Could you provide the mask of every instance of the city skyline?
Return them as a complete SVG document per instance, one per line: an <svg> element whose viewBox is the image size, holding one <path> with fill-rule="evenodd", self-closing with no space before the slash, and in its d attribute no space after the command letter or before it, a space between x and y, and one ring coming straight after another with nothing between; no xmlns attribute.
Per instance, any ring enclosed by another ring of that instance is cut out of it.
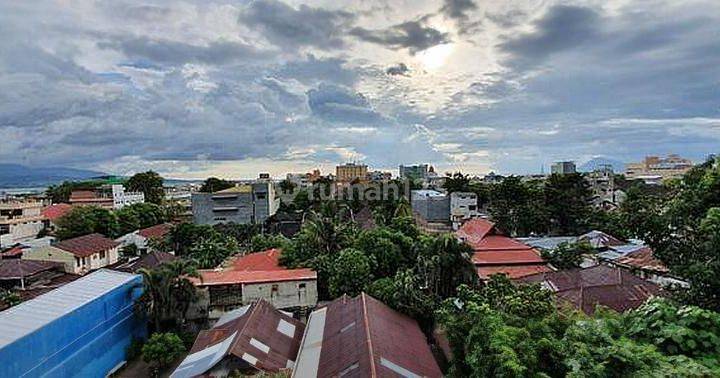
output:
<svg viewBox="0 0 720 378"><path fill-rule="evenodd" d="M441 175L445 171L523 173L547 171L553 161L574 160L579 164L598 155L627 163L641 160L647 155L679 154L699 163L720 145L720 96L716 89L720 76L720 52L715 41L720 28L720 3L710 1L673 2L601 1L545 2L519 1L496 4L459 0L400 2L371 1L356 4L263 0L248 2L37 2L7 2L0 5L0 28L5 38L0 50L0 162L37 166L67 166L123 175L152 168L167 177L201 179L209 176L249 178L260 172L305 172L317 167L328 173L338 163L355 160L376 169L396 169L399 164L431 163Z"/></svg>

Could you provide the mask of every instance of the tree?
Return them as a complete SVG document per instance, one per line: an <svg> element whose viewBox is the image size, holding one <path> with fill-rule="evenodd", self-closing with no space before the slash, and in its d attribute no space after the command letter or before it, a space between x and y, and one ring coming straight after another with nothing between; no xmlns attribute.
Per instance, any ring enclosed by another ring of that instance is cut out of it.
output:
<svg viewBox="0 0 720 378"><path fill-rule="evenodd" d="M128 191L140 192L144 193L145 201L156 204L161 204L164 198L164 192L163 185L164 179L157 173L153 171L148 171L146 172L138 173L134 175L126 182L125 186Z"/></svg>
<svg viewBox="0 0 720 378"><path fill-rule="evenodd" d="M111 238L118 236L119 227L117 217L114 213L106 209L94 206L73 207L68 213L67 213L57 220L56 224L57 226L56 234L59 239L67 239L93 233L99 233Z"/></svg>
<svg viewBox="0 0 720 378"><path fill-rule="evenodd" d="M592 193L582 174L578 173L571 174L554 174L549 177L544 186L544 192L545 204L551 227L552 232L559 235L577 235L588 231L588 224L590 215L592 211L591 202Z"/></svg>
<svg viewBox="0 0 720 378"><path fill-rule="evenodd" d="M279 186L280 188L283 193L292 194L297 186L298 185L289 180L285 179L280 182Z"/></svg>
<svg viewBox="0 0 720 378"><path fill-rule="evenodd" d="M165 263L154 269L141 269L137 272L143 276L144 291L137 303L138 309L144 312L150 318L153 330L159 332L174 328L179 324L184 324L185 315L190 305L196 298L195 286L186 277L199 277L193 262L181 259Z"/></svg>
<svg viewBox="0 0 720 378"><path fill-rule="evenodd" d="M205 180L200 188L200 192L211 193L230 188L234 187L236 185L232 181L228 181L223 179L221 179L214 177L210 177Z"/></svg>
<svg viewBox="0 0 720 378"><path fill-rule="evenodd" d="M509 176L500 183L491 186L489 196L490 200L489 211L497 228L510 235L519 236L526 236L532 233L545 234L548 230L548 217L545 205L543 188L537 182L523 182L518 176Z"/></svg>
<svg viewBox="0 0 720 378"><path fill-rule="evenodd" d="M595 251L590 244L586 242L572 243L563 242L551 251L543 250L542 253L542 257L555 268L562 270L576 268L580 267L583 260L583 255L591 254Z"/></svg>
<svg viewBox="0 0 720 378"><path fill-rule="evenodd" d="M153 371L153 376L158 376L161 369L167 367L184 354L186 350L181 338L176 333L154 333L142 347L142 357L144 361L150 364Z"/></svg>
<svg viewBox="0 0 720 378"><path fill-rule="evenodd" d="M432 323L434 308L436 304L435 298L423 288L423 284L418 276L411 269L399 270L394 276L390 277L381 278L373 282L366 288L369 295L383 302L392 308L417 320L424 328L428 328Z"/></svg>
<svg viewBox="0 0 720 378"><path fill-rule="evenodd" d="M464 284L475 286L477 282L477 273L471 261L472 249L466 244L459 242L451 233L435 236L422 236L417 245L418 253L415 269L424 287L426 287L433 296L443 299L455 295L455 291L458 286Z"/></svg>
<svg viewBox="0 0 720 378"><path fill-rule="evenodd" d="M413 247L413 240L406 236L400 233L391 231L385 228L377 228L375 229L362 232L355 240L354 247L367 255L372 257L373 265L373 272L374 276L380 278L394 275L398 269L407 268L413 265L415 258Z"/></svg>
<svg viewBox="0 0 720 378"><path fill-rule="evenodd" d="M470 192L470 179L468 175L465 175L460 172L455 172L453 175L447 174L444 182L443 187L448 193L459 192Z"/></svg>
<svg viewBox="0 0 720 378"><path fill-rule="evenodd" d="M345 294L351 296L355 296L362 292L372 280L372 259L359 250L349 248L340 251L337 257L332 264L332 269L329 273L328 285L331 297L335 298Z"/></svg>
<svg viewBox="0 0 720 378"><path fill-rule="evenodd" d="M279 248L284 250L290 247L291 240L290 240L282 235L266 234L259 234L252 237L251 241L250 246L251 251L263 251L274 248Z"/></svg>
<svg viewBox="0 0 720 378"><path fill-rule="evenodd" d="M194 242L188 250L187 256L197 262L199 268L204 269L214 268L221 264L224 260L230 256L240 252L240 248L237 242L234 238L216 233L202 238Z"/></svg>

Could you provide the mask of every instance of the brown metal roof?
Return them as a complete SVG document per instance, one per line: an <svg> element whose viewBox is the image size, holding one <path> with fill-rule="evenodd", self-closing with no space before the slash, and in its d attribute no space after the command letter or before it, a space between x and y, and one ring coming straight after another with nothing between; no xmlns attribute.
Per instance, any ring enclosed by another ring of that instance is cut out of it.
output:
<svg viewBox="0 0 720 378"><path fill-rule="evenodd" d="M324 327L318 366L316 374L319 377L395 377L402 375L400 371L426 377L438 377L443 376L432 354L426 339L415 320L407 316L393 310L381 302L363 293L354 299L344 296L332 302L322 309L325 313ZM301 354L297 360L303 359Z"/></svg>
<svg viewBox="0 0 720 378"><path fill-rule="evenodd" d="M6 260L0 260L0 280L21 279L41 272L58 268L61 268L64 264L55 262L35 260L8 259Z"/></svg>
<svg viewBox="0 0 720 378"><path fill-rule="evenodd" d="M520 278L519 281L545 283L554 291L559 302L568 303L588 314L592 314L598 304L612 309L621 312L638 307L652 296L656 296L664 294L659 286L636 276L626 269L601 265L583 269L575 269L543 273Z"/></svg>
<svg viewBox="0 0 720 378"><path fill-rule="evenodd" d="M226 341L229 336L236 335L227 353L242 359L246 353L257 359L254 367L262 371L275 372L293 365L296 359L305 328L303 323L277 310L270 304L263 300L258 300L240 317L219 325L209 330L200 332L190 352L195 353L214 345ZM294 329L292 337L280 331L278 326L283 322L292 325ZM267 351L261 349L257 346L267 347Z"/></svg>
<svg viewBox="0 0 720 378"><path fill-rule="evenodd" d="M121 244L98 233L94 233L64 240L54 245L54 247L64 250L80 257L85 257L100 252L109 250Z"/></svg>

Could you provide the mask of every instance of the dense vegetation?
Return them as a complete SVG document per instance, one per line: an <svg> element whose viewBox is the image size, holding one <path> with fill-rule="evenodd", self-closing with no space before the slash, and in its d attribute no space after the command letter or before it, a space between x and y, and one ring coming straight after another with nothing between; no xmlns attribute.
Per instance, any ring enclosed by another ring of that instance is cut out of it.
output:
<svg viewBox="0 0 720 378"><path fill-rule="evenodd" d="M82 206L73 208L56 222L57 226L56 234L59 239L66 239L93 233L99 233L111 238L116 238L133 231L165 222L171 217L166 208L152 203L140 203L127 206L119 210L114 211L94 206Z"/></svg>

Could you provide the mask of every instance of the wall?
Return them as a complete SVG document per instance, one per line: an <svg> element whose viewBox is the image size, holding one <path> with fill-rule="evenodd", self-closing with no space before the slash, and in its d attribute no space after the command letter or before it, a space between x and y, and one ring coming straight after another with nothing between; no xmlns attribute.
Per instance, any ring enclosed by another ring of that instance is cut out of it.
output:
<svg viewBox="0 0 720 378"><path fill-rule="evenodd" d="M65 266L64 270L68 273L76 274L80 273L81 268L76 267L75 258L73 254L51 246L43 246L45 247L32 248L23 252L22 259L31 260L39 260L59 262L63 263Z"/></svg>
<svg viewBox="0 0 720 378"><path fill-rule="evenodd" d="M192 210L194 223L199 224L214 224L231 222L241 224L251 223L253 218L253 214L252 191L245 193L236 193L233 195L228 195L223 198L211 193L192 193ZM212 209L227 208L233 207L237 208L235 210L223 211L215 211Z"/></svg>
<svg viewBox="0 0 720 378"><path fill-rule="evenodd" d="M130 343L133 337L144 337L146 333L145 322L138 318L133 309L134 300L141 294L142 277L138 275L131 281L113 289L104 295L94 299L82 306L6 346L0 350L0 376L5 377L102 377L125 360L125 350Z"/></svg>
<svg viewBox="0 0 720 378"><path fill-rule="evenodd" d="M275 307L279 309L287 309L297 307L314 307L317 303L317 284L316 280L303 280L301 281L288 281L272 283L272 282L256 284L249 284L243 285L243 303L248 304L259 298L263 298ZM303 282L306 285L304 291L298 288ZM273 294L273 285L277 285L277 291Z"/></svg>
<svg viewBox="0 0 720 378"><path fill-rule="evenodd" d="M412 209L423 217L427 222L448 222L450 219L450 199L447 195L437 196L417 196L413 195L412 200Z"/></svg>

